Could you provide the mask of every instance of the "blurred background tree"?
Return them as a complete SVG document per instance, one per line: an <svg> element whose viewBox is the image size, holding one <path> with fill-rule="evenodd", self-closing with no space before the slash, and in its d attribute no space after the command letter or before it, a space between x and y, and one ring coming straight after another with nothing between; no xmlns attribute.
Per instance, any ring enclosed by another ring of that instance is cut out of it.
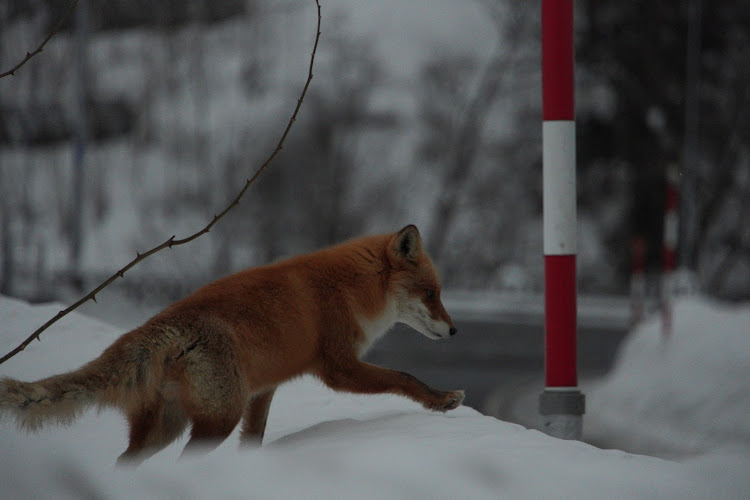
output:
<svg viewBox="0 0 750 500"><path fill-rule="evenodd" d="M429 30L388 31L394 9L419 9L398 3L383 5L384 17L376 23L356 16L371 4L337 1L328 10L313 87L285 150L248 199L203 241L145 264L129 282L183 283L164 292L168 300L215 276L369 232L388 231L417 222L450 288L542 290L540 46L538 2L479 0L468 3L438 2L431 12L444 23ZM269 148L298 90L309 40L308 5L286 1L209 0L88 1L90 34L87 51L89 70L85 107L89 125L84 210L83 265L91 280L169 235L192 231L232 197ZM624 293L628 290L631 238L641 234L647 241L650 268L660 267L666 168L684 162L688 2L577 0L576 7L579 245L579 284L584 293ZM75 132L72 24L14 78L0 80L0 259L0 293L51 299L59 293L70 255L73 192L70 148ZM688 186L694 193L695 231L688 263L708 293L729 298L750 298L750 135L748 85L750 81L750 14L740 0L723 0L702 6L700 20L698 135ZM0 4L0 66L5 67L35 44L68 8L59 1L38 0Z"/></svg>
<svg viewBox="0 0 750 500"><path fill-rule="evenodd" d="M577 4L580 8L577 49L581 103L578 113L580 195L583 206L592 201L599 204L616 190L624 177L629 185L628 216L622 223L609 225L605 235L608 250L615 255L620 275L624 277L628 271L628 242L631 235L642 235L647 240L647 263L652 267L660 266L667 167L671 164L682 165L682 174L688 176L689 197L682 201L693 202L694 230L681 264L700 273L700 282L715 294L734 294L736 285L728 281L730 269L741 264L739 256L749 257L750 234L740 219L750 193L750 185L747 181L750 138L750 103L747 90L750 79L750 13L737 1L705 2L700 15L699 90L698 97L699 133L692 149L696 158L685 158L686 59L688 38L688 9L691 2L605 1L586 0Z"/></svg>

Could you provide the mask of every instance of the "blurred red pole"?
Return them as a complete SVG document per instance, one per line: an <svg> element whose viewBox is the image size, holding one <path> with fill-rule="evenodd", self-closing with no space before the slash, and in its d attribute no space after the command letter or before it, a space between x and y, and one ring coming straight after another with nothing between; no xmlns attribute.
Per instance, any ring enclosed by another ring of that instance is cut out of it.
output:
<svg viewBox="0 0 750 500"><path fill-rule="evenodd" d="M676 267L676 259L679 231L679 173L676 165L670 165L667 170L667 180L664 218L662 264L661 300L662 320L662 332L665 337L669 337L672 331L673 309L673 297L674 289L673 278Z"/></svg>
<svg viewBox="0 0 750 500"><path fill-rule="evenodd" d="M641 235L633 236L631 247L631 326L635 326L643 319L645 312L646 289L645 268L645 258L647 246L645 238Z"/></svg>

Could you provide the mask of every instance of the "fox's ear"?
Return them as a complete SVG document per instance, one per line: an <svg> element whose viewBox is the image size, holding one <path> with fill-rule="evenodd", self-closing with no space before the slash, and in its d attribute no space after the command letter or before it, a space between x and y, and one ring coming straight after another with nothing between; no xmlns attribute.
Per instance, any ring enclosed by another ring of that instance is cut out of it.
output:
<svg viewBox="0 0 750 500"><path fill-rule="evenodd" d="M404 228L393 238L392 245L392 251L395 257L400 260L404 260L412 262L416 261L422 251L422 244L420 235L418 229L413 225L409 225Z"/></svg>

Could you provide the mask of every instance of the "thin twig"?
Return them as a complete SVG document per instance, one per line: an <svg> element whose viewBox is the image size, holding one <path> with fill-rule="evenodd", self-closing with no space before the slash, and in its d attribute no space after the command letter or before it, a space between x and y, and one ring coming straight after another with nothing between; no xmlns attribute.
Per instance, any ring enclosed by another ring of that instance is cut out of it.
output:
<svg viewBox="0 0 750 500"><path fill-rule="evenodd" d="M275 157L283 148L283 144L295 121L313 77L313 67L321 32L321 8L319 0L315 0L317 8L317 31L310 59L307 79L293 112L275 148L263 164L259 167L251 178L247 179L245 185L231 202L202 229L191 235L182 239L176 239L172 236L162 243L143 253L138 253L135 258L86 295L67 308L61 311L34 332L18 346L0 359L1 364L25 349L34 339L39 339L40 334L56 322L89 300L97 301L95 295L118 278L122 278L126 272L142 261L163 249L186 244L206 233L233 208L238 205L240 200L249 188L268 167Z"/></svg>
<svg viewBox="0 0 750 500"><path fill-rule="evenodd" d="M9 70L0 74L0 78L8 76L13 76L15 72L33 57L42 52L45 45L62 27L68 20L78 5L79 0L74 0L68 11L38 47L33 52L27 52L23 60L22 60Z"/></svg>

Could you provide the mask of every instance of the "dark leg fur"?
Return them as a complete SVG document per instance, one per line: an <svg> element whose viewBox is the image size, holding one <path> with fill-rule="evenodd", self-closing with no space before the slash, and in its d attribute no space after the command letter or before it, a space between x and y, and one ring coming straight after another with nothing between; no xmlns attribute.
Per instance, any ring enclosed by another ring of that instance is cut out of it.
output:
<svg viewBox="0 0 750 500"><path fill-rule="evenodd" d="M148 458L168 445L176 439L184 432L188 421L178 404L174 402L167 402L160 398L147 406L143 406L128 416L130 428L130 439L128 448L118 459L118 464L131 464L136 465Z"/></svg>
<svg viewBox="0 0 750 500"><path fill-rule="evenodd" d="M240 441L242 445L246 445L261 444L264 436L269 410L275 390L275 388L254 396L246 407L242 424L242 431L240 437Z"/></svg>
<svg viewBox="0 0 750 500"><path fill-rule="evenodd" d="M182 453L183 458L187 453L200 452L206 453L216 448L228 437L239 422L241 416L239 413L235 415L218 415L194 417L191 432L191 436Z"/></svg>

